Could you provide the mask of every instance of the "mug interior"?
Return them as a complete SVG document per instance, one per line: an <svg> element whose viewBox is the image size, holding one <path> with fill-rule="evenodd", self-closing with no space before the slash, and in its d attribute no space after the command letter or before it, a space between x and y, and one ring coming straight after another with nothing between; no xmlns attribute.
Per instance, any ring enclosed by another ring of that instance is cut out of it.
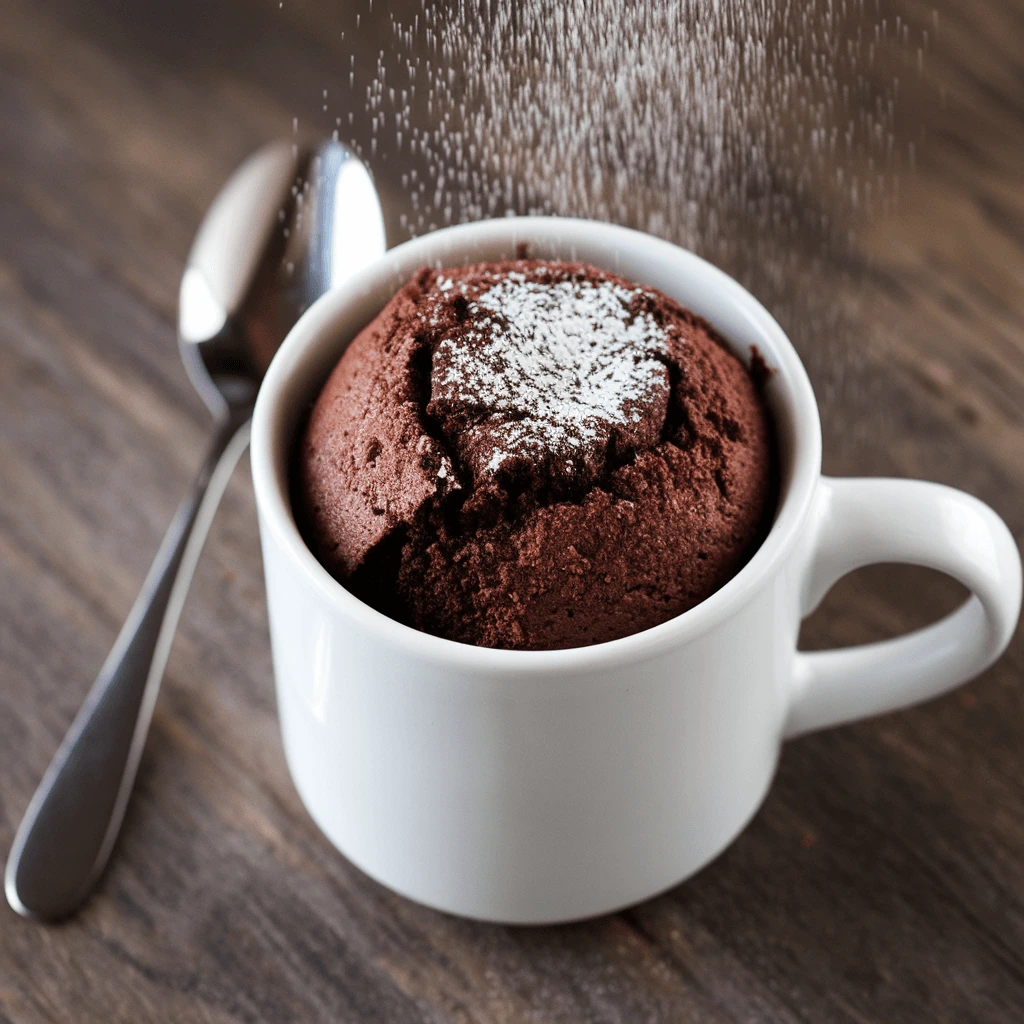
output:
<svg viewBox="0 0 1024 1024"><path fill-rule="evenodd" d="M386 632L392 641L419 646L424 654L538 667L632 655L644 647L679 642L681 632L700 629L730 612L790 550L807 513L820 466L820 426L811 384L793 346L767 310L733 279L687 250L633 230L596 222L561 218L523 217L479 222L441 230L400 245L313 305L293 328L274 359L262 385L254 415L251 450L254 485L262 526L295 556L297 570L310 575L322 593L374 630ZM301 418L349 343L421 266L441 267L517 257L525 248L529 258L581 260L661 291L707 320L747 365L754 346L772 371L764 395L774 421L779 461L779 493L772 528L747 564L714 594L683 614L639 633L595 645L551 651L507 651L476 647L426 634L383 615L353 596L320 565L298 531L291 504L289 477L295 434Z"/></svg>

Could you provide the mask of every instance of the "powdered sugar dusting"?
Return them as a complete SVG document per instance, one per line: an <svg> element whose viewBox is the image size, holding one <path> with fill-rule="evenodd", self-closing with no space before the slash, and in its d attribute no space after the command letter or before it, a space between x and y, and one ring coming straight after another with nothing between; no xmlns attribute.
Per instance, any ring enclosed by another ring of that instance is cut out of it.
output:
<svg viewBox="0 0 1024 1024"><path fill-rule="evenodd" d="M650 404L663 404L668 389L666 336L658 321L637 302L643 290L600 279L532 280L521 272L506 274L468 304L468 329L444 338L434 352L434 399L455 404L481 417L469 431L466 446L474 473L495 474L510 461L559 462L570 475L614 434L638 429ZM454 282L441 278L438 288L447 293Z"/></svg>

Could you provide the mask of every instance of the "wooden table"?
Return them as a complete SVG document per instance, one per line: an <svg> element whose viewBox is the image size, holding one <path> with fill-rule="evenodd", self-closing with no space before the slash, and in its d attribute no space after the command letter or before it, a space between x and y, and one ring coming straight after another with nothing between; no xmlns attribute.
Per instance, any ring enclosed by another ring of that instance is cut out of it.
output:
<svg viewBox="0 0 1024 1024"><path fill-rule="evenodd" d="M527 930L471 924L416 907L366 879L330 847L303 810L285 770L275 717L260 561L248 468L230 485L185 611L119 849L94 899L76 920L49 930L0 912L0 1021L202 1021L887 1022L1007 1022L1024 1020L1024 654L1019 632L1005 658L968 688L915 710L800 740L786 746L774 790L751 826L720 859L685 885L628 912L578 926ZM113 640L201 450L208 420L180 365L173 340L178 277L195 227L220 183L251 148L290 129L294 113L318 128L321 88L347 76L346 45L325 29L355 7L302 0L176 0L175 4L6 0L0 19L0 848L5 854L28 799ZM896 209L860 224L855 248L798 279L759 290L792 333L820 392L828 472L919 476L956 484L988 501L1024 535L1024 11L1016 0L945 0L923 80L908 75L899 116L904 133L927 130ZM864 641L925 623L960 599L958 587L924 571L873 569L843 582L805 628L812 647ZM404 201L393 160L378 166L395 240ZM918 28L931 19L932 3L884 2ZM809 288L826 316L803 317ZM369 130L360 106L352 132Z"/></svg>

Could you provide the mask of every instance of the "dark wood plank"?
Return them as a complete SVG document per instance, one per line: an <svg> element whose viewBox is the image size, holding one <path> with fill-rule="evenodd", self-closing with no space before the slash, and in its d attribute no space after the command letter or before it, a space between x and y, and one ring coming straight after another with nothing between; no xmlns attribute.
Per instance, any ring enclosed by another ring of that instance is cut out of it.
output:
<svg viewBox="0 0 1024 1024"><path fill-rule="evenodd" d="M283 762L274 710L259 552L247 468L231 483L187 605L116 861L83 915L53 930L0 914L0 1021L239 1021L1016 1022L1024 1005L1024 642L967 689L917 710L798 741L786 747L775 787L754 823L718 861L684 886L624 914L577 926L531 931L457 921L410 904L369 881L331 849L300 806ZM173 337L178 275L196 224L222 180L249 150L293 125L329 131L343 102L356 5L305 0L129 5L113 0L9 0L0 20L0 580L0 850L6 851L26 802L110 645L201 449L206 417L179 364ZM896 131L916 144L916 173L901 175L899 202L857 222L853 248L821 249L819 237L778 240L774 275L764 271L764 251L726 244L709 254L753 287L793 335L820 394L829 472L902 474L951 482L991 502L1024 538L1024 63L1024 14L1013 0L944 1L922 75L905 73ZM921 624L952 606L960 590L934 574L881 567L845 580L803 630L808 646L861 642ZM375 165L396 240L406 207L397 155L382 151ZM934 23L932 2L893 0L883 5L919 30ZM391 7L379 0L362 39L386 27ZM373 73L374 46L355 48L360 76ZM367 141L370 122L358 102L351 133ZM323 87L337 106L321 111Z"/></svg>

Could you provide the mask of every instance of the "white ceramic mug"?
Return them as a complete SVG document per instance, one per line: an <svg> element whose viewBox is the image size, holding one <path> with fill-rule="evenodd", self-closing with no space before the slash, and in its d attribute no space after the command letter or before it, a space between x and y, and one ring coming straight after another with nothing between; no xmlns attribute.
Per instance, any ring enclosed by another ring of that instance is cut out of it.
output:
<svg viewBox="0 0 1024 1024"><path fill-rule="evenodd" d="M252 463L265 568L273 657L285 752L297 789L314 819L337 848L372 877L412 899L460 915L513 923L557 922L600 914L647 898L689 877L724 848L754 814L770 785L782 741L804 732L899 708L941 693L983 670L1003 651L1014 630L1022 597L1018 549L1002 520L979 500L942 485L895 479L830 479L820 475L821 427L812 390L795 350L768 312L735 281L688 251L640 233L600 223L548 218L492 220L443 230L400 246L309 309L274 359L260 393L252 430ZM743 357L755 345L774 371L766 389L781 445L781 495L773 529L752 559L731 581L697 607L650 630L600 645L545 653L483 649L424 634L380 614L351 595L323 569L298 533L289 500L289 464L298 420L348 343L417 268L512 257L523 242L533 257L582 259L663 291L710 321ZM960 580L974 594L960 609L928 628L885 642L817 654L795 650L800 622L844 573L878 561L932 566Z"/></svg>

